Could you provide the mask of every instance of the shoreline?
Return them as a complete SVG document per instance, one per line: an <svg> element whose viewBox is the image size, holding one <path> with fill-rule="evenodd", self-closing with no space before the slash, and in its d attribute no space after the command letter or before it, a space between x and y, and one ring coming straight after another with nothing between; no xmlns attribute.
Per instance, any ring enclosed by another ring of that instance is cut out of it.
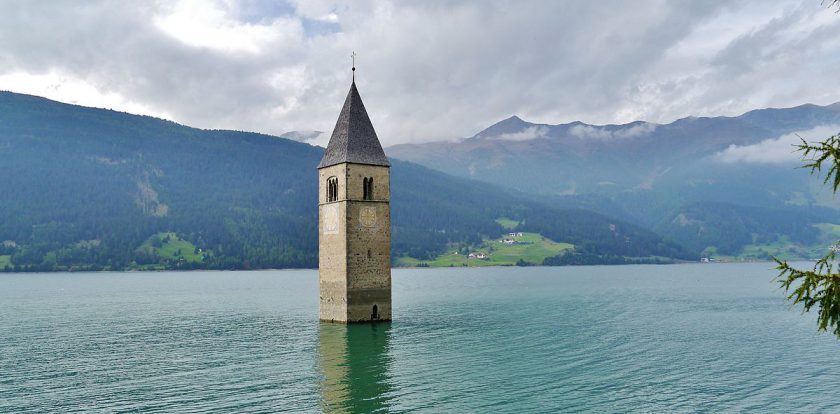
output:
<svg viewBox="0 0 840 414"><path fill-rule="evenodd" d="M637 263L603 264L559 265L531 265L527 266L505 265L459 266L394 266L390 269L421 269L425 270L454 269L501 268L515 268L520 267L531 268L535 267L554 268L581 267L610 266L652 266L685 265L695 264L700 265L733 264L770 263L775 263L771 260L746 260L742 261L717 261L711 262L689 261L681 261L669 263ZM84 273L152 273L175 272L181 273L196 272L242 272L265 271L281 271L318 270L318 268L261 268L259 269L169 269L147 270L68 270L46 271L28 271L18 272L0 271L0 275L9 274L61 274ZM813 262L818 259L795 259L788 262L797 263Z"/></svg>

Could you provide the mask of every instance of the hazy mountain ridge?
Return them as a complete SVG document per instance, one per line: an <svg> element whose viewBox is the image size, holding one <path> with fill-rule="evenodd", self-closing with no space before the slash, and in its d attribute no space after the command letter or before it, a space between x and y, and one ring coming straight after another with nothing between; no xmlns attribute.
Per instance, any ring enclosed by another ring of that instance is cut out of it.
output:
<svg viewBox="0 0 840 414"><path fill-rule="evenodd" d="M683 167L687 159L691 162L704 161L732 145L744 146L822 125L840 124L840 103L827 106L804 105L793 108L753 110L737 117L688 117L666 124L655 124L639 121L621 125L590 125L579 122L554 125L529 123L515 116L501 121L462 141L398 145L386 148L389 155L429 166L449 173L507 185L555 194L599 192L608 184L619 185L621 190L637 188L654 188L674 167ZM517 172L527 165L530 180ZM550 180L537 180L541 176L554 178Z"/></svg>
<svg viewBox="0 0 840 414"><path fill-rule="evenodd" d="M798 140L794 133L801 132L819 139L840 131L840 103L824 106L807 104L791 108L754 110L735 117L688 117L666 124L654 124L638 121L621 125L590 125L579 122L554 125L529 123L515 116L501 121L462 141L399 145L385 149L390 155L412 161L449 173L528 191L558 205L572 206L577 205L634 222L696 249L699 240L711 240L668 224L681 215L699 222L701 218L720 217L708 211L712 206L730 205L741 222L750 223L735 240L765 239L787 235L775 230L753 237L748 234L765 228L779 229L769 219L773 214L753 214L745 207L768 208L786 212L792 217L811 217L805 225L816 224L813 220L829 220L824 211L817 215L811 214L814 206L836 207L840 205L821 185L820 181L797 167L801 162L793 153L792 144ZM708 234L732 234L723 227ZM722 222L705 224L704 229L717 228ZM735 247L726 248L731 254Z"/></svg>

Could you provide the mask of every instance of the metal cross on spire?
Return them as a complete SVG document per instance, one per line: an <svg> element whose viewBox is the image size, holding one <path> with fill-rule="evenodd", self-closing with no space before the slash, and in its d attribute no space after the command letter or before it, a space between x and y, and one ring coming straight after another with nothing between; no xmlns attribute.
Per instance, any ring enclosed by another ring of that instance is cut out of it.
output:
<svg viewBox="0 0 840 414"><path fill-rule="evenodd" d="M353 75L353 82L355 79L355 60L356 54L354 50L351 54L352 69Z"/></svg>

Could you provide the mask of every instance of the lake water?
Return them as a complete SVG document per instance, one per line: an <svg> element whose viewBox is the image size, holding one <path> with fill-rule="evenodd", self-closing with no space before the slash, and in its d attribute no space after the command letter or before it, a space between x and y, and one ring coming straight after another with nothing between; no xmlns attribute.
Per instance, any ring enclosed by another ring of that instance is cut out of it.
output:
<svg viewBox="0 0 840 414"><path fill-rule="evenodd" d="M317 322L317 271L57 274L0 274L0 412L160 412L270 413L275 412L545 412L568 411L617 412L840 412L840 342L828 334L815 334L815 318L789 306L773 280L771 263L746 264L530 268L396 269L393 276L394 321L389 324L349 326Z"/></svg>

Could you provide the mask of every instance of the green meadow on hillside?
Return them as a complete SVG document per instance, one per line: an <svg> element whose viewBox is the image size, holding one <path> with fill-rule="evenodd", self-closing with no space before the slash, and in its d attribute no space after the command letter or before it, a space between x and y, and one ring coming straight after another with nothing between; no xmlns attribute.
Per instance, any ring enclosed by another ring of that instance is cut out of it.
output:
<svg viewBox="0 0 840 414"><path fill-rule="evenodd" d="M716 248L709 248L704 251L704 257L709 257L717 261L745 261L768 260L774 257L784 260L813 260L823 257L840 239L840 225L829 223L819 223L811 226L817 235L817 242L806 245L794 242L788 236L780 236L775 241L766 243L754 243L745 245L738 255L727 255L719 254Z"/></svg>
<svg viewBox="0 0 840 414"><path fill-rule="evenodd" d="M397 266L418 266L441 267L464 266L498 266L524 264L531 265L541 265L545 258L556 256L562 252L575 248L572 244L555 242L537 233L515 233L515 236L505 235L496 239L487 239L480 245L470 249L450 250L430 261L423 261L412 258L404 257L397 260ZM470 257L470 253L476 256L483 255L485 258Z"/></svg>
<svg viewBox="0 0 840 414"><path fill-rule="evenodd" d="M151 258L167 260L174 262L182 261L188 263L198 263L202 262L208 253L202 252L192 243L181 238L175 232L162 232L154 235L148 239L137 249L138 253L144 253ZM154 260L153 265L157 265L158 261ZM141 265L141 267L149 267L146 265Z"/></svg>

